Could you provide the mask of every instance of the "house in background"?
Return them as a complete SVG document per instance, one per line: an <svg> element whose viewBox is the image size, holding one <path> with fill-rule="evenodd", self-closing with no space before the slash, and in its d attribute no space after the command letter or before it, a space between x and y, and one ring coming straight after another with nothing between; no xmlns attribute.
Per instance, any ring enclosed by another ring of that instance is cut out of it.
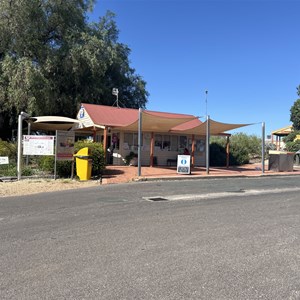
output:
<svg viewBox="0 0 300 300"><path fill-rule="evenodd" d="M187 114L182 114L150 111L146 110L142 110L141 117L142 121L141 164L147 166L159 165L164 166L176 161L177 155L183 153L186 147L191 155L191 164L194 166L205 166L206 132L206 122L202 122L195 116ZM76 129L76 135L84 134L92 136L94 142L102 142L108 158L108 162L115 165L124 165L126 156L131 152L138 153L138 133L139 113L139 109L123 108L83 103L76 117L80 122ZM211 120L210 123L210 135L221 135L229 137L224 131L233 129L248 125L249 124L229 124L221 123Z"/></svg>

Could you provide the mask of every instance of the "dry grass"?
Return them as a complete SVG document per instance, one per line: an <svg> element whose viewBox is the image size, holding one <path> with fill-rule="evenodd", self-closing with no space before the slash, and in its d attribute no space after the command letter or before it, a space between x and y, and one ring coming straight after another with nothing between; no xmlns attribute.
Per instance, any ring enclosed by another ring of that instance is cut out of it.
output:
<svg viewBox="0 0 300 300"><path fill-rule="evenodd" d="M0 182L0 197L15 196L19 196L39 193L71 189L83 188L85 187L96 186L100 183L96 181L86 181L82 182L74 180L64 179L52 180L54 179L28 179L12 182Z"/></svg>

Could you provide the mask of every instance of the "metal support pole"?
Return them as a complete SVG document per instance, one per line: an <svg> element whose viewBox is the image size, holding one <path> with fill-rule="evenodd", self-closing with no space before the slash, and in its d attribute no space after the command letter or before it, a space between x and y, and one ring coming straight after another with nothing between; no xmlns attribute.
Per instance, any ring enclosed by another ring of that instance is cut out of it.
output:
<svg viewBox="0 0 300 300"><path fill-rule="evenodd" d="M17 179L20 180L21 178L21 168L22 146L22 123L23 119L21 113L18 117L18 139L17 156Z"/></svg>
<svg viewBox="0 0 300 300"><path fill-rule="evenodd" d="M210 146L209 148L210 136L210 118L208 114L206 117L206 173L208 176L209 172L209 154Z"/></svg>
<svg viewBox="0 0 300 300"><path fill-rule="evenodd" d="M31 123L28 122L28 135L32 134L31 133ZM27 155L26 158L26 166L28 166L29 162L29 155Z"/></svg>
<svg viewBox="0 0 300 300"><path fill-rule="evenodd" d="M21 168L22 150L22 124L23 120L30 118L30 116L29 114L25 112L21 112L18 117L18 138L17 157L17 179L20 180L21 178Z"/></svg>
<svg viewBox="0 0 300 300"><path fill-rule="evenodd" d="M265 168L265 122L262 122L262 174L264 174Z"/></svg>
<svg viewBox="0 0 300 300"><path fill-rule="evenodd" d="M142 136L142 110L143 109L139 108L139 112L138 127L138 176L141 176L141 152Z"/></svg>

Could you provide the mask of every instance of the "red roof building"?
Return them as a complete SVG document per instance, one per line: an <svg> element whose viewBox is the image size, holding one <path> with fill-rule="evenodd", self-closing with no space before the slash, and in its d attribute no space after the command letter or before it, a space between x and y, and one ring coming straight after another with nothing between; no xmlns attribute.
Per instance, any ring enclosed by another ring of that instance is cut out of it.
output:
<svg viewBox="0 0 300 300"><path fill-rule="evenodd" d="M141 110L142 139L141 146L141 164L152 166L156 164L161 165L169 165L176 163L177 155L184 152L187 148L191 156L191 164L195 166L205 166L206 122L202 122L194 115ZM83 103L77 115L77 119L81 122L76 130L92 134L94 141L103 142L104 149L107 150L107 162L118 165L127 164L126 158L132 152L137 153L138 145L139 109L123 108ZM248 124L227 124L216 122L211 120L211 134L218 135L224 135L224 131L247 125Z"/></svg>

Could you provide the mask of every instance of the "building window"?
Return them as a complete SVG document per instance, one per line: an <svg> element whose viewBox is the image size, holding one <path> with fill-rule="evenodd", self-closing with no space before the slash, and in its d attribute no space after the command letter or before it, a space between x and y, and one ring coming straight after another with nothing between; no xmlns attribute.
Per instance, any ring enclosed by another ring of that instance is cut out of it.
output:
<svg viewBox="0 0 300 300"><path fill-rule="evenodd" d="M138 133L124 133L124 140L123 149L126 150L138 150ZM141 146L143 145L143 133L142 135Z"/></svg>
<svg viewBox="0 0 300 300"><path fill-rule="evenodd" d="M195 143L196 142L195 148L197 152L205 152L205 140L203 139L196 139Z"/></svg>
<svg viewBox="0 0 300 300"><path fill-rule="evenodd" d="M170 136L168 135L164 135L163 138L163 143L162 143L164 151L165 150L170 151L171 147Z"/></svg>
<svg viewBox="0 0 300 300"><path fill-rule="evenodd" d="M155 134L154 139L154 143L155 149L162 149L162 135L159 134Z"/></svg>
<svg viewBox="0 0 300 300"><path fill-rule="evenodd" d="M179 149L181 150L187 148L188 145L187 144L188 140L186 136L180 136L179 139Z"/></svg>
<svg viewBox="0 0 300 300"><path fill-rule="evenodd" d="M117 133L112 133L112 138L111 143L113 147L113 149L119 150L120 132L119 134L119 132Z"/></svg>
<svg viewBox="0 0 300 300"><path fill-rule="evenodd" d="M172 136L174 135L170 136L171 144L171 149L169 150L174 151L178 151L178 136Z"/></svg>

